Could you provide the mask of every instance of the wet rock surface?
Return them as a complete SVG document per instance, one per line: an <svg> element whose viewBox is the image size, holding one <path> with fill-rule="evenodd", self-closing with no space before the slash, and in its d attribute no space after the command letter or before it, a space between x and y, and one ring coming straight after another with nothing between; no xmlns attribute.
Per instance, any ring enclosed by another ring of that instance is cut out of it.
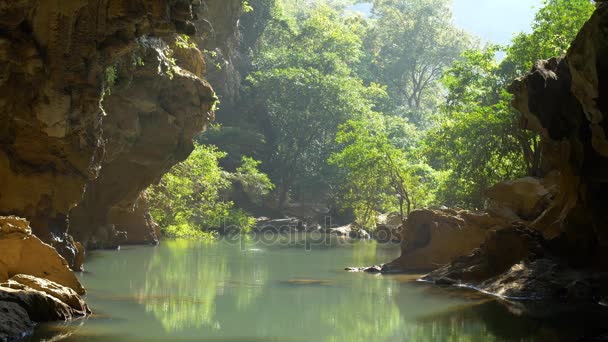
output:
<svg viewBox="0 0 608 342"><path fill-rule="evenodd" d="M31 321L26 310L17 303L0 301L0 340L5 341L9 341L21 339L23 337L33 328L35 323Z"/></svg>

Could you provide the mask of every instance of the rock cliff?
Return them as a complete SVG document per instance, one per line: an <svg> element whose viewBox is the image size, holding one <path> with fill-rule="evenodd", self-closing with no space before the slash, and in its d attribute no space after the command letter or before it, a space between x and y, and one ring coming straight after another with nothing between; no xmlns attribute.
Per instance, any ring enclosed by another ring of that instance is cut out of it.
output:
<svg viewBox="0 0 608 342"><path fill-rule="evenodd" d="M570 254L572 259L585 263L591 261L598 266L608 267L608 198L605 194L608 189L608 119L608 18L608 4L598 5L595 13L582 29L564 57L537 62L531 73L514 82L510 90L514 95L513 105L523 114L523 120L526 127L539 133L543 140L543 157L558 175L559 192L549 208L531 226L543 232L546 239L559 239L566 253Z"/></svg>
<svg viewBox="0 0 608 342"><path fill-rule="evenodd" d="M57 248L76 269L78 248L71 235L89 246L108 247L127 241L137 243L154 242L157 238L142 191L180 161L185 159L193 148L192 139L214 116L215 93L206 79L205 53L212 50L223 57L221 64L231 65L238 39L236 30L242 5L240 0L217 1L185 0L103 0L59 1L20 0L0 2L0 110L4 118L0 121L0 214L21 216L30 220L34 233ZM234 89L234 79L229 66L213 72L219 88Z"/></svg>

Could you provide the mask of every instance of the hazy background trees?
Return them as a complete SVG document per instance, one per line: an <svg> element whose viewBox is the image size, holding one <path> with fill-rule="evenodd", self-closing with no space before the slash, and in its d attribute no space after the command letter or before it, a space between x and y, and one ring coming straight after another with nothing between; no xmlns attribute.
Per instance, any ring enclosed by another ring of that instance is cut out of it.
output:
<svg viewBox="0 0 608 342"><path fill-rule="evenodd" d="M219 109L217 125L200 138L202 144L218 146L220 150L202 150L192 158L213 159L217 168L236 174L246 165L266 191L248 196L230 194L224 202L256 215L280 215L293 202L324 203L344 214L351 213L361 226L373 226L376 214L383 211L407 211L425 206L444 205L473 209L483 207L484 190L496 182L526 175L543 176L539 137L519 129L519 115L511 106L506 88L514 79L529 70L535 60L556 56L565 52L594 7L589 0L547 0L537 13L530 33L517 34L509 46L482 45L478 39L456 26L452 17L450 1L422 0L248 0L251 10L241 17L242 35L240 72L243 80L240 99L234 104ZM189 160L160 183L171 188L172 177L194 177L223 188L227 186L210 176L192 171L190 167L209 168L208 164L188 167ZM371 6L366 16L351 10L352 4L364 2ZM165 201L156 188L157 204ZM174 189L192 188L175 183Z"/></svg>

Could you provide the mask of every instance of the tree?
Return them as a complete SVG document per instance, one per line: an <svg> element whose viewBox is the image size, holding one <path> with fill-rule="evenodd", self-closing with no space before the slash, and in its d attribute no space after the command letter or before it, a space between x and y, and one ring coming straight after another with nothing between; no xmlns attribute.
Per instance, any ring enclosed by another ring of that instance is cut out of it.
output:
<svg viewBox="0 0 608 342"><path fill-rule="evenodd" d="M548 58L565 52L578 31L594 8L588 0L548 0L536 15L531 34L521 33L514 38L512 45L505 48L506 56L500 64L495 57L501 47L489 46L482 50L465 51L460 60L455 61L442 77L442 82L448 92L445 105L441 107L441 114L425 139L424 154L435 168L448 172L440 192L440 201L444 204L478 208L483 206L484 190L496 182L526 175L539 176L543 175L540 138L536 134L522 130L519 122L520 116L510 105L511 96L506 92L506 87L518 76L529 70L535 60Z"/></svg>
<svg viewBox="0 0 608 342"><path fill-rule="evenodd" d="M393 112L410 118L414 123L424 126L427 115L435 109L440 101L440 87L439 80L444 70L459 58L462 51L471 45L471 40L466 32L456 27L451 16L450 3L446 1L418 0L375 0L373 9L374 23L367 39L371 41L367 45L372 56L372 66L375 82L388 85L388 91L394 105Z"/></svg>
<svg viewBox="0 0 608 342"><path fill-rule="evenodd" d="M255 98L259 107L258 112L259 122L263 122L264 135L273 152L269 157L270 176L277 185L278 208L283 208L289 197L289 193L294 190L303 196L312 191L322 191L328 173L326 160L334 149L334 139L339 125L369 109L373 105L369 98L377 90L375 86L366 87L351 71L361 54L361 42L356 25L328 7L321 6L297 28L282 24L274 24L262 38L267 48L260 50L254 60L257 70L247 78L250 98ZM297 184L304 180L316 183Z"/></svg>
<svg viewBox="0 0 608 342"><path fill-rule="evenodd" d="M505 75L512 79L520 76L529 71L535 61L552 57L557 57L565 54L570 45L585 22L589 19L595 8L592 1L588 0L544 0L542 8L536 13L531 33L519 33L513 40L511 45L506 49L507 55L501 66Z"/></svg>
<svg viewBox="0 0 608 342"><path fill-rule="evenodd" d="M210 237L209 231L227 226L236 226L245 231L253 225L253 219L241 210L233 208L233 203L225 199L224 195L231 188L232 184L237 182L250 191L260 196L266 194L273 188L266 175L262 174L257 170L258 162L250 158L244 157L242 166L238 168L236 173L232 174L225 171L219 166L219 160L227 155L212 146L196 145L195 149L187 160L173 167L171 171L163 176L159 184L153 186L148 189L151 207L151 213L156 222L161 226L162 232L166 235L176 237Z"/></svg>
<svg viewBox="0 0 608 342"><path fill-rule="evenodd" d="M415 145L416 134L413 126L403 119L386 117L378 113L372 113L360 119L349 121L340 127L336 142L342 145L342 149L331 156L329 162L344 170L341 199L343 206L354 209L355 215L359 226L373 229L378 212L398 209L403 220L414 207L427 205L432 197L432 192L426 190L422 183L430 183L428 179L424 179L424 166L413 162L412 151L406 148ZM409 137L411 141L404 141L403 137ZM426 167L426 171L432 170Z"/></svg>

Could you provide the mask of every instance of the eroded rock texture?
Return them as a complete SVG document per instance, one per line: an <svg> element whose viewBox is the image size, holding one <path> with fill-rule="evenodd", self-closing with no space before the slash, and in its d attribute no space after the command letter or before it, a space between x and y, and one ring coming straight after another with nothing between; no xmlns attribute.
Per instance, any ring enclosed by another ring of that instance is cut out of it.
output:
<svg viewBox="0 0 608 342"><path fill-rule="evenodd" d="M450 262L456 257L467 254L480 245L484 240L489 231L507 225L507 220L484 213L478 213L445 209L431 210L425 209L413 211L404 222L404 226L401 232L401 256L397 259L383 267L383 272L412 272L429 271Z"/></svg>
<svg viewBox="0 0 608 342"><path fill-rule="evenodd" d="M92 0L70 1L18 0L0 2L0 111L3 117L0 121L0 214L21 216L29 219L36 235L55 246L75 268L79 249L69 234L73 234L87 246L108 247L126 241L139 243L154 242L157 237L141 191L169 170L171 166L187 157L193 147L191 140L213 117L214 92L205 78L206 68L202 49L218 49L225 60L229 60L236 37L235 31L242 1L160 0ZM217 79L229 79L230 68L217 72Z"/></svg>
<svg viewBox="0 0 608 342"><path fill-rule="evenodd" d="M44 243L33 235L27 221L23 219L15 217L4 217L0 216L0 283L5 281L14 276L20 274L24 274L47 279L72 289L79 294L84 294L85 290L69 267L67 261L57 253L55 249L49 245Z"/></svg>
<svg viewBox="0 0 608 342"><path fill-rule="evenodd" d="M92 313L80 296L74 290L48 280L25 275L17 275L7 282L0 284L0 340L20 340L33 326L33 322L66 321L87 316Z"/></svg>
<svg viewBox="0 0 608 342"><path fill-rule="evenodd" d="M608 139L608 4L602 4L580 32L565 57L537 62L530 74L518 80L510 88L515 96L513 104L523 115L528 128L541 134L544 143L543 158L558 174L559 192L549 208L531 226L541 231L547 239L557 239L561 244L562 252L569 255L572 262L586 265L590 263L603 268L608 267L608 195Z"/></svg>

